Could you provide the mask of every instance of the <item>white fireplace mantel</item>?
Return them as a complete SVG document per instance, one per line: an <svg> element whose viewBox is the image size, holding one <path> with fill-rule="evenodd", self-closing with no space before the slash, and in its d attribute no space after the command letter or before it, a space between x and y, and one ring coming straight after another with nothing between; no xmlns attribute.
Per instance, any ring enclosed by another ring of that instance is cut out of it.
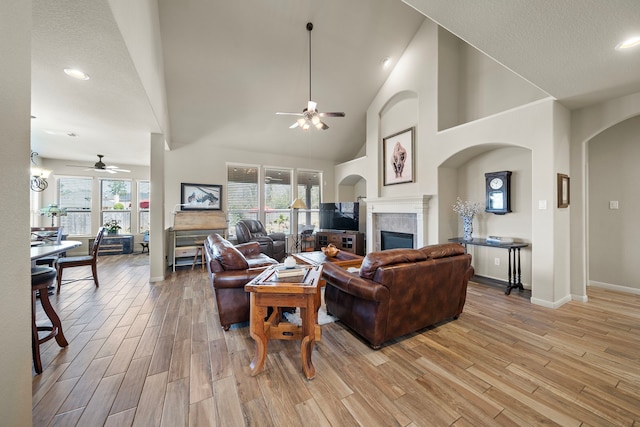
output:
<svg viewBox="0 0 640 427"><path fill-rule="evenodd" d="M427 231L428 207L431 195L420 195L418 196L393 197L374 199L366 198L367 210L367 252L371 252L378 248L379 231L376 225L377 216L387 214L415 214L416 227L415 244L417 248L424 246L427 241L426 231Z"/></svg>

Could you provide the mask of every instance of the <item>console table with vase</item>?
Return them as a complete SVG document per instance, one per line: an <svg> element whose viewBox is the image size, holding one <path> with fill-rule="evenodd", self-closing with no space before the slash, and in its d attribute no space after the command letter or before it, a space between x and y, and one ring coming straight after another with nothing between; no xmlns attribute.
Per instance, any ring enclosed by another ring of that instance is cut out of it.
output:
<svg viewBox="0 0 640 427"><path fill-rule="evenodd" d="M504 249L508 250L508 283L505 292L506 296L510 294L512 289L524 290L521 280L521 272L520 249L529 246L527 243L519 243L515 242L505 243L495 243L483 238L474 238L470 240L466 240L460 237L452 238L447 241L463 244L466 252L467 245L490 247Z"/></svg>

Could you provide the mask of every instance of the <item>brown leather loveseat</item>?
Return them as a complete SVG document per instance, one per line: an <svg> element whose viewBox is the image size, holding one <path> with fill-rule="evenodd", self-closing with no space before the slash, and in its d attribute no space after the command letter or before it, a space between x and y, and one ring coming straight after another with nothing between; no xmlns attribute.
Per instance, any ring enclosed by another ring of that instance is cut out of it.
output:
<svg viewBox="0 0 640 427"><path fill-rule="evenodd" d="M249 294L245 292L244 285L258 275L269 266L279 262L261 253L259 243L255 242L246 243L235 246L218 234L214 233L208 236L204 243L206 262L216 299L220 321L224 330L228 330L231 324L249 321L250 315Z"/></svg>
<svg viewBox="0 0 640 427"><path fill-rule="evenodd" d="M375 349L379 349L384 342L452 318L456 319L462 313L466 298L467 284L474 272L471 262L471 255L465 254L463 246L455 243L428 246L418 249L394 249L370 253L365 256L359 273L350 273L338 266L328 263L323 264L323 277L326 281L325 296L327 311L365 339Z"/></svg>

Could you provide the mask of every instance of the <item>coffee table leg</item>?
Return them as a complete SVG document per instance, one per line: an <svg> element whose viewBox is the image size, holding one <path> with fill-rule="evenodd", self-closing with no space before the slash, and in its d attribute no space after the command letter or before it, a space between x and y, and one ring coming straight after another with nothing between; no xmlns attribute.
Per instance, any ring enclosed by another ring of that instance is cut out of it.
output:
<svg viewBox="0 0 640 427"><path fill-rule="evenodd" d="M315 305L312 297L308 299L307 307L300 307L302 321L303 335L301 346L301 359L303 372L307 379L313 379L315 376L315 369L312 362L312 352L315 340Z"/></svg>
<svg viewBox="0 0 640 427"><path fill-rule="evenodd" d="M266 315L266 307L257 306L255 302L255 293L251 293L250 298L250 336L254 339L256 346L254 357L250 365L251 372L251 376L254 376L261 372L264 368L266 357L267 345L268 339L265 332L264 319Z"/></svg>

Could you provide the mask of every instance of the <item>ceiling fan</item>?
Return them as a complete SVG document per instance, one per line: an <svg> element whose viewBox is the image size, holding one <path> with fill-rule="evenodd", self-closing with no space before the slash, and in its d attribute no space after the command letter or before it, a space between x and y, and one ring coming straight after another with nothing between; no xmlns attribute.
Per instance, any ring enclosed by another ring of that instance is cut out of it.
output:
<svg viewBox="0 0 640 427"><path fill-rule="evenodd" d="M320 130L325 130L330 127L322 121L322 118L327 117L345 117L345 112L326 112L322 113L317 110L317 103L312 100L311 93L311 32L313 28L313 24L310 22L306 24L306 28L309 33L309 100L306 108L303 109L302 113L277 112L278 115L286 115L299 116L300 118L290 126L291 129L299 127L306 131L312 126L313 126Z"/></svg>
<svg viewBox="0 0 640 427"><path fill-rule="evenodd" d="M130 170L120 168L116 166L111 166L113 165L108 166L101 160L105 155L97 154L99 160L93 166L79 165L66 165L72 167L81 167L88 171L92 170L98 172L104 172L114 174L120 172L130 172Z"/></svg>

